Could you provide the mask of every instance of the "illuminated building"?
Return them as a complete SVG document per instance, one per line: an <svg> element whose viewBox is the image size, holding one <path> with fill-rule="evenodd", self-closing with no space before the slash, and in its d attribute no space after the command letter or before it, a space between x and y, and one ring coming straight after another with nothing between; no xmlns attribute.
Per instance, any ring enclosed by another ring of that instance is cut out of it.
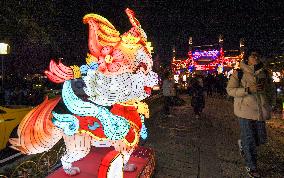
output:
<svg viewBox="0 0 284 178"><path fill-rule="evenodd" d="M196 46L192 46L192 37L189 38L189 45L190 45L187 58L183 60L176 58L174 54L171 65L173 73L177 75L190 72L191 73L195 71L200 71L217 72L219 73L231 70L232 68L236 68L238 63L243 57L244 42L242 38L240 41L240 50L228 50L224 51L223 46L223 36L220 35L219 40L219 45L208 45ZM176 51L174 49L173 53Z"/></svg>

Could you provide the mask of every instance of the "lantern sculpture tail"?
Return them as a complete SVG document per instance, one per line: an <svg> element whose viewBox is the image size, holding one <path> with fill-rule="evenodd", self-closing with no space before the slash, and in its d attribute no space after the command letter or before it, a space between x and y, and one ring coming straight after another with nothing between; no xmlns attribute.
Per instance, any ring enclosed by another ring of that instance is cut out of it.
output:
<svg viewBox="0 0 284 178"><path fill-rule="evenodd" d="M21 122L18 128L17 135L18 133L19 138L12 138L8 140L12 144L12 148L20 151L25 154L34 154L41 153L50 149L61 139L63 135L62 130L54 126L51 120L52 116L51 112L58 103L61 97L56 97L58 98L50 99L46 98L42 103L30 111L24 118Z"/></svg>

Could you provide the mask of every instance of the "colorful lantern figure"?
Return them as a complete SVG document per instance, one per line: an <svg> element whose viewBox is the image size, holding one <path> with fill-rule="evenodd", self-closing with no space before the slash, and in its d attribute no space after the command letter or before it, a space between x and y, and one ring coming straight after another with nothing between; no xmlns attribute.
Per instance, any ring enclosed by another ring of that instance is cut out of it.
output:
<svg viewBox="0 0 284 178"><path fill-rule="evenodd" d="M90 53L87 55L86 64L80 66L64 66L61 62L57 63L52 59L50 63L49 68L45 73L52 82L59 83L63 83L62 96L63 101L71 114L61 114L53 111L62 97L50 99L46 98L44 102L33 109L23 120L20 124L18 130L19 138L12 138L10 141L14 148L21 151L22 153L31 154L41 153L50 149L63 137L66 147L66 154L62 156L61 161L66 174L73 175L80 173L80 168L72 166L72 163L83 158L89 153L91 146L107 147L114 146L115 150L109 153L103 160L99 170L99 177L123 177L123 171L131 171L135 170L135 165L127 164L130 156L137 146L140 138L146 139L147 135L147 129L144 123L144 118L149 118L149 112L147 104L140 101L151 95L151 88L158 84L158 75L152 71L153 63L151 53L152 49L147 41L147 37L133 11L126 9L126 12L133 27L127 32L121 35L109 21L100 15L94 14L89 14L83 17L83 22L89 26L89 34L88 45ZM83 78L86 86L84 89L88 99L80 99L74 92L71 86L71 79Z"/></svg>

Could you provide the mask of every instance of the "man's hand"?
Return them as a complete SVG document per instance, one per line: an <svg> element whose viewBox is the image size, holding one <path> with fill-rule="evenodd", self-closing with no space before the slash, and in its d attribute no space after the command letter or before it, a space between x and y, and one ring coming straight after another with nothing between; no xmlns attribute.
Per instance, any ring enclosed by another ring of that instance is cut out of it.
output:
<svg viewBox="0 0 284 178"><path fill-rule="evenodd" d="M261 84L257 84L259 85L251 85L248 90L250 94L251 93L255 93L258 92L263 91L263 85Z"/></svg>

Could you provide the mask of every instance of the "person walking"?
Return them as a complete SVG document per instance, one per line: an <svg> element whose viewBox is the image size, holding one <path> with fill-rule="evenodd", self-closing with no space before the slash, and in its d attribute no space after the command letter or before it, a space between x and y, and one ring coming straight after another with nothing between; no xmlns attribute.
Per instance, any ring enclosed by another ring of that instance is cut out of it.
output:
<svg viewBox="0 0 284 178"><path fill-rule="evenodd" d="M189 90L189 95L191 95L192 96L191 101L191 106L192 106L194 110L195 116L197 119L200 118L201 113L205 106L204 88L203 85L202 78L198 76L194 76L191 81L190 83Z"/></svg>
<svg viewBox="0 0 284 178"><path fill-rule="evenodd" d="M162 87L163 95L165 100L164 105L164 114L168 117L172 117L174 116L170 114L170 108L172 105L174 98L176 95L175 83L169 72L168 71L165 75L165 79L163 81Z"/></svg>
<svg viewBox="0 0 284 178"><path fill-rule="evenodd" d="M206 83L207 88L206 86L207 90L207 96L213 97L212 96L214 82L214 78L213 75L209 73L206 78L206 81L207 85Z"/></svg>
<svg viewBox="0 0 284 178"><path fill-rule="evenodd" d="M228 83L227 88L227 92L230 96L234 97L234 114L239 118L240 130L240 139L238 142L240 150L241 155L244 157L246 165L246 169L249 176L253 178L257 178L261 176L260 175L257 166L257 146L267 143L267 139L266 126L265 121L271 118L271 109L274 104L275 106L275 87L273 86L272 79L267 70L263 66L263 64L260 60L260 55L255 52L251 52L247 60L240 63L240 70L236 70L231 76Z"/></svg>

